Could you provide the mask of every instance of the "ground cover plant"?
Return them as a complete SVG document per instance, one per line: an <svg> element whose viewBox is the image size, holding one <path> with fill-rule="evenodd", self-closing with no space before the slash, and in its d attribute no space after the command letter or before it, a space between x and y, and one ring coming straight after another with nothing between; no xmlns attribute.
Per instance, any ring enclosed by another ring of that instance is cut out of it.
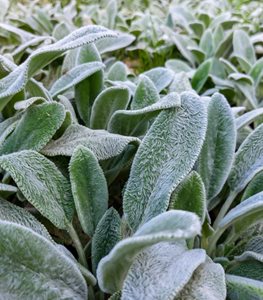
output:
<svg viewBox="0 0 263 300"><path fill-rule="evenodd" d="M263 299L263 180L262 65L261 50L262 38L260 17L252 19L254 4L202 1L186 1L183 6L174 1L153 1L141 3L129 1L92 2L66 1L61 5L44 0L37 7L19 3L21 10L16 16L14 8L19 4L3 1L7 10L1 15L0 96L1 121L0 126L0 294L3 299L163 299L197 299L201 300L240 299Z"/></svg>

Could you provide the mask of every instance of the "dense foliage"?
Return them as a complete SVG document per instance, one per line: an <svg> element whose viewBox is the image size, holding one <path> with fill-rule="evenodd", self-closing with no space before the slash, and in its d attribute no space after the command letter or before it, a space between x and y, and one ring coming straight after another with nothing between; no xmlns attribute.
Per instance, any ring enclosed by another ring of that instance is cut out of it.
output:
<svg viewBox="0 0 263 300"><path fill-rule="evenodd" d="M1 113L0 132L0 299L97 299L126 300L185 299L212 300L263 299L263 127L262 120L263 112L262 3L235 1L183 1L143 1L66 1L16 2L0 0L3 9L0 14L0 109Z"/></svg>

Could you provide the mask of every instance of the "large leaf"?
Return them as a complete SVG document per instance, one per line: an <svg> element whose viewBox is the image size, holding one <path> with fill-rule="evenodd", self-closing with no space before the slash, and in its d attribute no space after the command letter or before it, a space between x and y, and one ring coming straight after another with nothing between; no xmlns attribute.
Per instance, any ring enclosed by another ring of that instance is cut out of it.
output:
<svg viewBox="0 0 263 300"><path fill-rule="evenodd" d="M0 264L1 265L0 272L1 281L0 282L0 289L1 297L8 299L36 299L36 297L40 299L77 299L82 300L87 299L87 289L85 281L75 263L59 250L59 248L45 238L28 228L12 222L4 221L0 221L0 233L1 237L0 248L1 255Z"/></svg>
<svg viewBox="0 0 263 300"><path fill-rule="evenodd" d="M263 124L255 129L245 140L241 145L236 154L236 156L229 176L228 183L232 191L235 191L236 193L240 192L255 175L257 173L263 169L263 138L262 140L263 132Z"/></svg>
<svg viewBox="0 0 263 300"><path fill-rule="evenodd" d="M51 237L47 230L35 217L26 210L3 199L0 199L0 220L3 221L7 221L21 225L26 227L32 230L54 243L54 242Z"/></svg>
<svg viewBox="0 0 263 300"><path fill-rule="evenodd" d="M205 136L207 122L206 109L198 96L189 92L181 93L181 107L162 111L156 119L144 139L135 156L130 175L124 195L124 211L131 228L135 229L141 224L167 209L170 197L172 192L176 187L192 169L201 149Z"/></svg>
<svg viewBox="0 0 263 300"><path fill-rule="evenodd" d="M263 297L263 283L259 281L243 277L232 275L228 275L227 273L226 277L227 289L227 295L229 300L251 299L256 300L261 300Z"/></svg>
<svg viewBox="0 0 263 300"><path fill-rule="evenodd" d="M205 141L200 155L198 167L198 171L201 176L206 188L208 201L216 196L221 190L229 174L234 157L235 149L236 133L234 116L228 103L222 94L214 94L208 104L208 123Z"/></svg>
<svg viewBox="0 0 263 300"><path fill-rule="evenodd" d="M72 192L78 217L83 230L87 234L91 237L92 236L99 221L107 209L108 201L108 194L107 183L102 170L94 154L88 149L82 146L79 146L74 150L69 167Z"/></svg>
<svg viewBox="0 0 263 300"><path fill-rule="evenodd" d="M159 94L154 84L150 78L146 76L142 75L141 74L140 79L140 80L136 88L131 105L131 109L134 110L138 110L155 103L160 100Z"/></svg>
<svg viewBox="0 0 263 300"><path fill-rule="evenodd" d="M109 254L109 253L116 244L118 242L121 240L121 221L120 217L118 213L114 208L109 208L106 212L98 224L95 231L92 241L92 269L95 274L97 269L98 264L102 258Z"/></svg>
<svg viewBox="0 0 263 300"><path fill-rule="evenodd" d="M37 152L30 150L24 150L19 152L7 155L2 155L0 158L0 166L9 173L27 200L39 210L41 214L51 221L56 227L63 229L67 228L67 223L71 220L73 213L74 206L69 183L52 162Z"/></svg>
<svg viewBox="0 0 263 300"><path fill-rule="evenodd" d="M161 110L168 109L180 106L181 102L179 95L176 93L169 93L168 95L162 98L156 103L137 110L120 110L115 112L112 116L109 123L108 128L110 132L118 133L124 135L139 136L145 133L147 129L149 120L158 115Z"/></svg>
<svg viewBox="0 0 263 300"><path fill-rule="evenodd" d="M90 122L90 127L94 129L106 129L109 121L114 112L122 109L126 109L129 102L130 96L129 89L124 86L114 86L103 90L97 97L94 102L92 108Z"/></svg>
<svg viewBox="0 0 263 300"><path fill-rule="evenodd" d="M49 142L42 151L42 153L48 156L55 156L59 155L70 156L72 155L75 148L79 145L85 146L93 152L99 160L104 160L116 156L122 152L128 144L132 143L136 145L140 143L139 139L135 137L124 136L116 134L112 134L104 130L92 130L86 127L79 125L70 125L59 139Z"/></svg>
<svg viewBox="0 0 263 300"><path fill-rule="evenodd" d="M180 292L191 278L194 272L206 259L206 252L202 249L196 249L187 251L182 243L171 243L163 242L147 248L138 254L135 259L129 270L123 285L122 294L122 298L129 300L138 300L143 298L151 300L158 299L168 300L169 299L174 299Z"/></svg>
<svg viewBox="0 0 263 300"><path fill-rule="evenodd" d="M193 275L191 279L187 284L179 295L174 300L190 299L193 300L226 300L226 292L225 273L223 267L219 264L215 264L211 259L207 258L206 262L201 264L196 270Z"/></svg>
<svg viewBox="0 0 263 300"><path fill-rule="evenodd" d="M90 76L99 71L103 69L104 65L103 63L99 62L88 62L90 63L86 63L79 65L76 66L67 73L59 78L53 85L51 88L50 92L52 96L53 97L58 96L57 95L62 93L72 87L76 85Z"/></svg>
<svg viewBox="0 0 263 300"><path fill-rule="evenodd" d="M180 210L190 211L196 213L199 217L202 223L203 223L205 217L206 211L206 196L205 187L203 182L200 176L197 172L193 171L183 180L171 195L170 204L170 208Z"/></svg>
<svg viewBox="0 0 263 300"><path fill-rule="evenodd" d="M15 129L6 139L0 148L0 154L6 154L22 150L27 150L31 149L37 151L42 149L49 141L62 124L64 120L65 116L65 112L64 108L61 104L55 103L45 103L37 106L33 105L26 110L22 117L18 122Z"/></svg>
<svg viewBox="0 0 263 300"><path fill-rule="evenodd" d="M2 99L0 107L3 108L8 102L11 96L17 93L22 90L29 79L39 70L47 65L66 51L72 49L79 47L83 45L91 43L101 38L111 36L115 38L116 34L109 30L104 28L104 27L89 25L76 30L64 38L60 40L53 44L42 47L33 52L27 59L27 60L7 76L0 80L0 99Z"/></svg>
<svg viewBox="0 0 263 300"><path fill-rule="evenodd" d="M212 63L212 61L211 60L207 60L201 64L197 69L192 79L192 87L199 93L202 89L207 80L211 69Z"/></svg>
<svg viewBox="0 0 263 300"><path fill-rule="evenodd" d="M172 211L161 214L143 225L132 237L124 239L117 244L108 255L101 260L98 266L97 273L98 282L100 287L104 292L111 293L120 290L127 273L135 257L145 248L163 241L176 241L193 237L200 232L201 227L199 219L195 214L189 212L179 211Z"/></svg>

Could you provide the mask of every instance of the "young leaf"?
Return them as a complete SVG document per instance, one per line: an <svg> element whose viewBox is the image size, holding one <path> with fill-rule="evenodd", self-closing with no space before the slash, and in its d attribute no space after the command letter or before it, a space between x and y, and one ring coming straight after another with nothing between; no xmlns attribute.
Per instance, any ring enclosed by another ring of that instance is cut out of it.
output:
<svg viewBox="0 0 263 300"><path fill-rule="evenodd" d="M142 75L141 74L140 79L135 91L132 102L131 103L131 110L138 110L155 103L159 101L160 99L159 94L154 84L149 77Z"/></svg>
<svg viewBox="0 0 263 300"><path fill-rule="evenodd" d="M42 97L32 97L30 98L25 100L19 101L14 104L14 108L17 110L25 110L31 106L31 105L36 104L42 104L47 101L46 100L46 99Z"/></svg>
<svg viewBox="0 0 263 300"><path fill-rule="evenodd" d="M194 272L206 259L206 252L202 249L186 250L182 243L169 243L163 242L156 245L146 248L137 255L130 268L124 282L122 292L122 296L124 299L131 300L146 298L150 300L159 299L167 300L176 298L176 297L191 278Z"/></svg>
<svg viewBox="0 0 263 300"><path fill-rule="evenodd" d="M70 184L66 179L59 171L53 163L37 152L29 150L22 151L7 155L2 155L0 158L0 166L9 173L27 200L39 210L41 214L51 221L56 227L63 229L67 228L67 224L72 218L74 205L70 190Z"/></svg>
<svg viewBox="0 0 263 300"><path fill-rule="evenodd" d="M87 299L87 289L85 281L75 263L60 251L58 247L45 238L28 228L12 222L4 221L0 221L0 231L1 239L0 244L1 260L0 275L1 279L0 284L0 292L2 296L12 299L35 299L37 294L37 298L56 299L64 299L68 298L82 300Z"/></svg>
<svg viewBox="0 0 263 300"><path fill-rule="evenodd" d="M0 147L0 153L1 155L19 151L22 150L28 150L30 149L38 151L42 149L45 146L62 124L65 118L65 112L64 107L60 104L54 102L52 103L47 103L35 106L35 104L27 109L20 120L18 122L14 131L6 138L4 142Z"/></svg>
<svg viewBox="0 0 263 300"><path fill-rule="evenodd" d="M102 258L109 254L112 249L121 239L121 221L120 217L118 213L115 209L111 207L106 211L104 215L99 222L96 228L94 235L92 239L92 265L93 273L96 273L97 268L98 264Z"/></svg>
<svg viewBox="0 0 263 300"><path fill-rule="evenodd" d="M118 86L114 86L103 90L97 97L94 102L92 108L90 120L90 127L94 129L106 129L109 121L114 112L122 109L126 109L129 102L130 97L130 93L128 88L123 86L124 87Z"/></svg>
<svg viewBox="0 0 263 300"><path fill-rule="evenodd" d="M104 160L116 156L122 152L128 144L132 143L136 145L140 143L139 139L135 137L124 136L116 134L112 134L104 130L92 130L86 127L77 124L73 124L68 127L64 133L59 139L50 141L44 148L41 152L48 156L55 156L59 155L70 156L72 155L75 148L79 145L86 147L94 153L98 160Z"/></svg>
<svg viewBox="0 0 263 300"><path fill-rule="evenodd" d="M183 211L172 211L163 213L155 217L145 224L135 233L133 237L127 238L119 242L106 257L101 260L98 266L97 273L98 282L100 287L104 292L111 293L120 290L127 273L133 261L138 254L140 252L147 247L165 241L176 241L193 237L200 232L201 227L199 219L195 214Z"/></svg>
<svg viewBox="0 0 263 300"><path fill-rule="evenodd" d="M255 280L244 277L226 274L227 291L227 295L229 300L251 299L259 300L263 298L263 283L260 281Z"/></svg>
<svg viewBox="0 0 263 300"><path fill-rule="evenodd" d="M206 188L207 195L207 199L210 200L216 196L221 190L229 174L234 157L236 142L236 133L234 116L228 103L224 96L217 93L212 96L208 106L208 123L205 141L200 154L198 167L198 171L201 176Z"/></svg>
<svg viewBox="0 0 263 300"><path fill-rule="evenodd" d="M206 211L206 196L205 187L203 182L200 176L196 171L192 171L179 185L171 195L170 204L171 209L178 209L192 212L198 215L202 223L204 222Z"/></svg>
<svg viewBox="0 0 263 300"><path fill-rule="evenodd" d="M242 115L236 119L236 126L237 130L238 130L248 125L256 120L257 118L262 116L263 114L263 108L259 108L257 109L253 109L253 110Z"/></svg>
<svg viewBox="0 0 263 300"><path fill-rule="evenodd" d="M127 79L127 66L123 63L119 61L118 61L112 65L109 70L107 75L107 79L113 81L126 81Z"/></svg>
<svg viewBox="0 0 263 300"><path fill-rule="evenodd" d="M124 211L130 226L134 230L141 224L155 216L166 210L168 206L170 197L172 192L176 187L192 169L198 157L204 140L207 122L206 108L197 95L189 92L181 93L181 107L162 111L156 119L144 139L135 156L130 175L124 195Z"/></svg>
<svg viewBox="0 0 263 300"><path fill-rule="evenodd" d="M98 163L97 159L91 151L83 146L79 146L74 151L70 161L69 168L72 191L78 218L82 227L83 231L91 237L92 236L99 221L107 209L108 201L108 194L107 183L102 170Z"/></svg>
<svg viewBox="0 0 263 300"><path fill-rule="evenodd" d="M248 183L257 173L263 169L263 141L262 137L263 133L263 124L255 129L245 140L241 145L238 150L229 176L228 183L232 191L237 193L244 189L244 188Z"/></svg>
<svg viewBox="0 0 263 300"><path fill-rule="evenodd" d="M169 93L168 95L162 98L157 102L149 106L136 110L120 110L115 112L112 116L109 122L108 129L110 132L117 133L122 135L131 136L138 136L142 135L146 132L148 125L148 121L158 115L161 110L172 108L180 106L181 102L179 95L176 93Z"/></svg>

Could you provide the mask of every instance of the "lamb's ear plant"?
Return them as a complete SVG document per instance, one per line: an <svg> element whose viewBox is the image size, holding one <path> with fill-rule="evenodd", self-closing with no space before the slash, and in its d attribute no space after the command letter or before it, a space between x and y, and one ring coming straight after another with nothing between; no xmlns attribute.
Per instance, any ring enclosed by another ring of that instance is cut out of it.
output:
<svg viewBox="0 0 263 300"><path fill-rule="evenodd" d="M14 32L22 41L22 49L10 56L0 56L0 105L1 111L0 134L0 294L9 299L92 299L152 300L189 299L212 300L263 299L263 229L262 225L263 203L263 126L260 121L263 112L260 106L260 92L262 60L256 60L256 52L244 28L231 28L238 22L238 18L229 19L229 14L205 13L200 5L193 14L178 6L171 6L165 29L151 33L156 37L151 46L157 49L164 41L158 42L159 35L164 32L171 38L168 44L178 48L179 58L167 60L165 67L155 67L136 76L118 57L110 59L106 54L126 47L135 40L130 33L118 34L111 29L127 28L127 32L137 32L137 40L145 39L148 31L154 29L164 12L160 10L158 17L151 17L150 13L160 6L144 3L149 10L139 18L127 19L117 9L118 1L110 1L102 11L91 13L93 19L98 21L100 16L106 16L103 21L111 30L101 26L89 25L73 31L74 21L53 26L57 21L49 22L48 15L40 12L41 24L32 21L27 25L37 34L53 32L53 37L44 36L52 42L46 46L38 42L35 51L31 43L35 36L22 29ZM75 19L75 10L68 7L70 16ZM145 24L149 19L154 23L151 29ZM8 32L14 31L14 27L2 26ZM238 103L239 107L231 108L231 103ZM60 66L54 69L49 63ZM233 96L227 100L224 94ZM182 30L174 32L179 25ZM59 21L63 14L57 14Z"/></svg>

